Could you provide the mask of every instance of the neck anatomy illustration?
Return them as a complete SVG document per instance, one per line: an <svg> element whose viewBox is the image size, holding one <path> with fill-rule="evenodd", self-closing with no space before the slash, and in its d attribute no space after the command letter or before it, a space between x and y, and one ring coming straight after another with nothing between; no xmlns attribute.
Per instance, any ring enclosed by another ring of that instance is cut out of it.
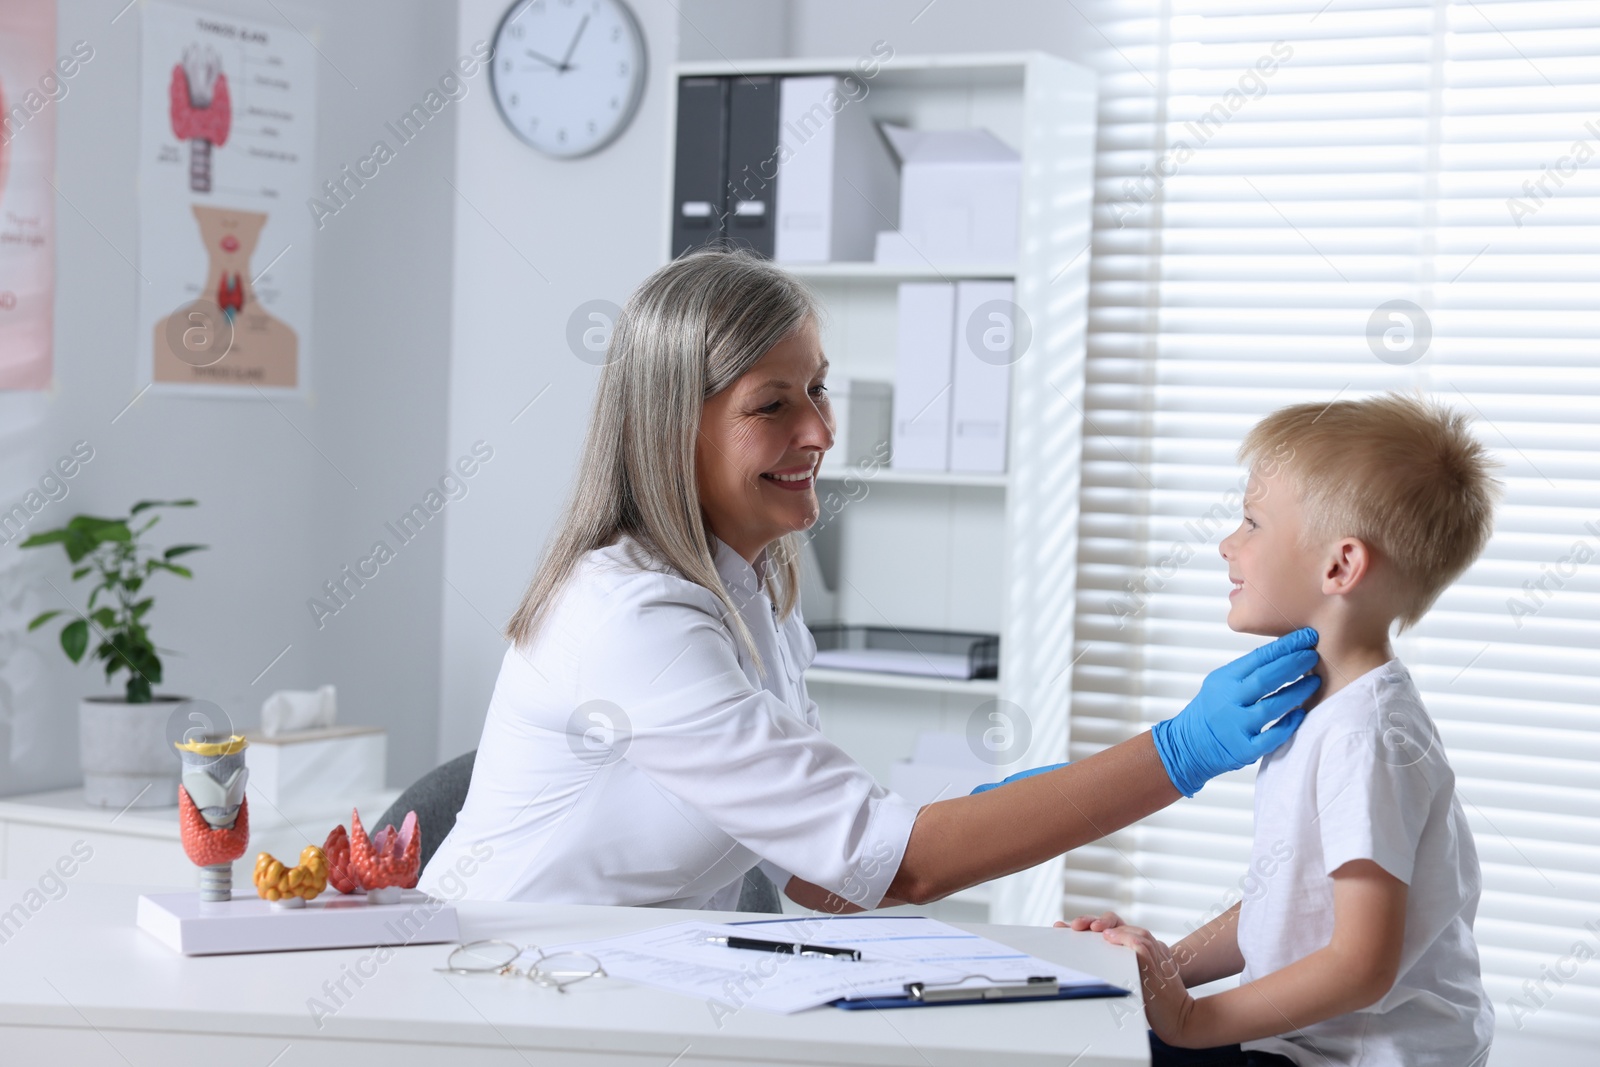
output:
<svg viewBox="0 0 1600 1067"><path fill-rule="evenodd" d="M213 48L201 45L190 45L184 52L182 62L174 66L170 88L170 110L172 127L176 136L190 142L190 188L197 192L210 192L212 187L211 148L225 145L231 125L231 103L226 75L222 71L220 58Z"/></svg>
<svg viewBox="0 0 1600 1067"><path fill-rule="evenodd" d="M292 386L296 385L298 340L294 330L262 305L250 263L269 217L266 213L197 204L191 206L208 261L204 281L188 290L196 295L154 326L155 380L183 382L205 381L260 386ZM267 279L269 304L273 294L270 275Z"/></svg>

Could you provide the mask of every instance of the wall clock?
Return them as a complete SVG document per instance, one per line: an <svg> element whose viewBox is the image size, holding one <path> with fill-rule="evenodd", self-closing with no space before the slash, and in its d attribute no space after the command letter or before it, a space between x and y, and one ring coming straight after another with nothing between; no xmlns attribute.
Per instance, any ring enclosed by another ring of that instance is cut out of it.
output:
<svg viewBox="0 0 1600 1067"><path fill-rule="evenodd" d="M501 116L520 139L541 152L562 160L584 156L604 148L626 128L637 110L645 84L647 58L643 35L635 15L623 0L519 0L506 11L496 32L490 79Z"/></svg>

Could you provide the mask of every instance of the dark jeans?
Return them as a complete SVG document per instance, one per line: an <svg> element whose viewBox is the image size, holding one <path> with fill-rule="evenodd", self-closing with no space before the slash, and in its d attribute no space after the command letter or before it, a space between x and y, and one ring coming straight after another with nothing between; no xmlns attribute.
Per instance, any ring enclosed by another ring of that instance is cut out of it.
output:
<svg viewBox="0 0 1600 1067"><path fill-rule="evenodd" d="M1169 1046L1151 1032L1149 1038L1152 1056L1152 1067L1296 1067L1293 1061L1280 1055L1261 1051L1245 1051L1238 1045L1199 1049L1186 1049Z"/></svg>

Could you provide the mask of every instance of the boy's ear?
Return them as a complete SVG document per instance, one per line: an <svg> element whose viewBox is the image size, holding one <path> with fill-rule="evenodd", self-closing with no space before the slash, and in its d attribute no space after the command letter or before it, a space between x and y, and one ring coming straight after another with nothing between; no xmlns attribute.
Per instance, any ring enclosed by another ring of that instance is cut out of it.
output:
<svg viewBox="0 0 1600 1067"><path fill-rule="evenodd" d="M1321 592L1325 595L1348 595L1366 578L1374 562L1371 548L1358 538L1344 538L1332 544L1324 561Z"/></svg>

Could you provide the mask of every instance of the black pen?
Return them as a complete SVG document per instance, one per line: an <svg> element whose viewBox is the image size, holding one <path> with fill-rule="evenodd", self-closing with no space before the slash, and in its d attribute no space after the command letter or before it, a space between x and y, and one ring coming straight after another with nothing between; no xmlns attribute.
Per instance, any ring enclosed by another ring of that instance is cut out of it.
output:
<svg viewBox="0 0 1600 1067"><path fill-rule="evenodd" d="M773 952L801 956L819 957L851 961L860 961L862 957L858 949L809 945L796 942L781 942L734 936L716 936L708 938L709 942L722 944L730 948Z"/></svg>

